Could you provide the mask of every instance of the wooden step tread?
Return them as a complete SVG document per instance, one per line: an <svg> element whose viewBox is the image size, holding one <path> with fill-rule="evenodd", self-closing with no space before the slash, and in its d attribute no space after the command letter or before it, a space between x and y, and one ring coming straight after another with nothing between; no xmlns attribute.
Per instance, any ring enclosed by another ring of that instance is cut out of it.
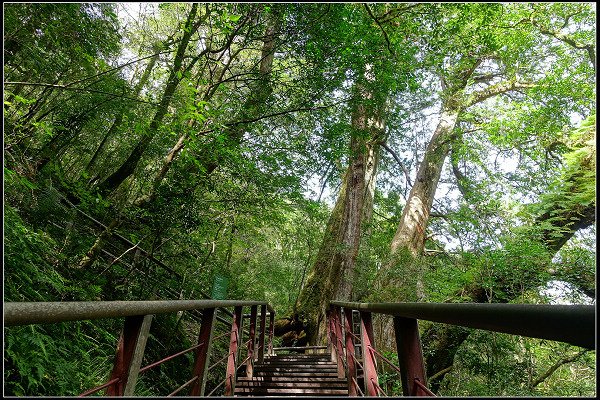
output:
<svg viewBox="0 0 600 400"><path fill-rule="evenodd" d="M288 376L295 377L293 376L300 377L337 377L337 372L323 372L319 373L311 372L282 371L254 371L254 376Z"/></svg>
<svg viewBox="0 0 600 400"><path fill-rule="evenodd" d="M266 394L277 394L281 395L285 394L304 395L327 395L325 394L334 395L348 395L348 389L329 389L307 388L255 388L235 387L235 394Z"/></svg>
<svg viewBox="0 0 600 400"><path fill-rule="evenodd" d="M331 377L329 376L324 377L322 376L309 377L295 376L286 377L284 376L253 376L252 378L244 377L239 377L237 382L312 382L343 383L347 382L345 378L339 378L336 376Z"/></svg>
<svg viewBox="0 0 600 400"><path fill-rule="evenodd" d="M296 371L311 370L320 371L334 369L332 370L337 370L337 366L335 364L329 365L297 365L279 364L275 365L255 364L254 367L255 370L259 369L262 370L298 370Z"/></svg>
<svg viewBox="0 0 600 400"><path fill-rule="evenodd" d="M260 382L254 381L239 381L236 383L236 387L259 388L263 387L266 388L312 388L335 389L342 389L347 388L347 382L322 382L310 381L300 382L278 381L264 381Z"/></svg>
<svg viewBox="0 0 600 400"><path fill-rule="evenodd" d="M327 360L266 360L262 363L255 362L255 364L280 364L301 365L315 365L332 364L336 364L336 362L335 361Z"/></svg>
<svg viewBox="0 0 600 400"><path fill-rule="evenodd" d="M329 354L318 355L304 354L280 354L278 355L265 357L265 360L279 359L292 360L310 360L331 359L331 355Z"/></svg>

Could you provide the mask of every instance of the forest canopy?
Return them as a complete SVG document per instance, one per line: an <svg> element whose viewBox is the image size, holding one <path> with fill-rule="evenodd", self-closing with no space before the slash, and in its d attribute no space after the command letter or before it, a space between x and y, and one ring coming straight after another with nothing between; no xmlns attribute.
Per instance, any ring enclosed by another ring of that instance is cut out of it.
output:
<svg viewBox="0 0 600 400"><path fill-rule="evenodd" d="M443 302L565 304L595 304L596 283L596 12L595 3L4 3L3 75L4 301L66 301L218 298L264 300L301 328L280 340L283 345L323 344L326 309L332 300L368 302ZM431 389L441 396L596 396L595 353L562 343L425 323L419 325ZM117 321L85 322L72 329L65 325L4 328L5 395L73 396L106 381L120 328ZM191 328L177 319L164 318L152 337L167 350L189 340ZM375 341L382 352L394 357L390 320L375 320ZM142 395L157 395L169 382L140 381ZM384 374L381 382L388 394L401 393L398 382Z"/></svg>

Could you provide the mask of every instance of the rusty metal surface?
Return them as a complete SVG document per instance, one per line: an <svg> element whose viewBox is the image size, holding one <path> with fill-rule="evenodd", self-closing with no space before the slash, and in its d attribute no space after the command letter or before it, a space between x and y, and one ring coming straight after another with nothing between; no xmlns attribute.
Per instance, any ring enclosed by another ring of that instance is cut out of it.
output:
<svg viewBox="0 0 600 400"><path fill-rule="evenodd" d="M355 350L353 338L352 333L352 326L353 322L352 317L352 310L343 309L343 313L345 337L345 344L346 362L348 370L347 372L348 392L349 397L356 397L358 393L355 386L354 387L353 381L357 377L356 364L353 357Z"/></svg>
<svg viewBox="0 0 600 400"><path fill-rule="evenodd" d="M4 303L4 326L12 326L32 324L53 323L68 321L110 318L155 314L197 309L203 309L219 307L262 305L266 302L233 300L159 300L155 301L99 301L77 302L10 302ZM274 312L271 306L267 305L270 311Z"/></svg>
<svg viewBox="0 0 600 400"><path fill-rule="evenodd" d="M275 314L271 313L269 317L269 326L268 347L268 355L273 355L273 346L274 326L274 320Z"/></svg>
<svg viewBox="0 0 600 400"><path fill-rule="evenodd" d="M418 378L415 378L414 381L415 385L419 388L419 391L414 395L417 396L422 396L420 397L426 396L433 397L437 397L434 393L429 390L426 386L422 384Z"/></svg>
<svg viewBox="0 0 600 400"><path fill-rule="evenodd" d="M225 396L233 396L235 388L237 364L236 364L238 349L240 341L240 332L242 316L242 306L235 306L233 321L231 328L230 343L228 357L227 370L226 368Z"/></svg>
<svg viewBox="0 0 600 400"><path fill-rule="evenodd" d="M190 391L190 396L204 396L205 389L208 372L209 361L211 354L211 349L213 341L212 336L214 332L213 328L215 320L215 309L208 309L203 314L203 318L198 338L198 343L203 346L196 351L193 372L193 376L198 377Z"/></svg>
<svg viewBox="0 0 600 400"><path fill-rule="evenodd" d="M189 380L185 383L179 387L174 391L170 393L167 397L171 397L178 393L185 388L198 379L198 376L195 376Z"/></svg>
<svg viewBox="0 0 600 400"><path fill-rule="evenodd" d="M342 341L341 311L341 307L333 307L331 315L333 318L333 324L335 343L337 356L338 378L345 378L345 369L343 364L344 358L344 344Z"/></svg>
<svg viewBox="0 0 600 400"><path fill-rule="evenodd" d="M78 397L85 397L89 395L97 392L119 381L119 378L115 378L101 385L94 388L90 389L83 393L77 396Z"/></svg>
<svg viewBox="0 0 600 400"><path fill-rule="evenodd" d="M409 318L419 319L517 335L564 342L590 349L595 349L595 306L579 305L504 304L456 303L354 303L333 301L331 304L363 311L368 311Z"/></svg>
<svg viewBox="0 0 600 400"><path fill-rule="evenodd" d="M373 353L367 350L371 347L374 347L372 317L371 313L367 311L360 311L361 335L361 342L363 345L364 350L363 359L363 368L365 392L367 396L377 396L378 392L376 386L378 383L378 378L376 361Z"/></svg>
<svg viewBox="0 0 600 400"><path fill-rule="evenodd" d="M257 313L257 306L252 306L251 309L250 325L249 330L249 339L247 345L247 349L248 359L246 363L246 376L251 378L253 374L254 363L255 351L256 329Z"/></svg>
<svg viewBox="0 0 600 400"><path fill-rule="evenodd" d="M191 347L187 349L174 354L140 368L139 373L140 374L141 374L150 369L154 367L162 364L175 358L188 353L204 345L204 342L199 344Z"/></svg>
<svg viewBox="0 0 600 400"><path fill-rule="evenodd" d="M266 311L266 305L261 305L261 318L259 330L258 353L258 362L261 363L264 361L265 338L266 326L266 320L267 316Z"/></svg>
<svg viewBox="0 0 600 400"><path fill-rule="evenodd" d="M403 396L417 396L419 392L415 379L419 379L426 386L426 377L418 326L417 320L412 318L394 317L394 327L398 358L403 391Z"/></svg>
<svg viewBox="0 0 600 400"><path fill-rule="evenodd" d="M125 319L124 327L119 339L117 347L117 351L112 372L109 381L117 381L108 387L106 393L107 396L123 396L125 387L129 377L130 366L133 359L137 341L145 319L144 316L132 316Z"/></svg>

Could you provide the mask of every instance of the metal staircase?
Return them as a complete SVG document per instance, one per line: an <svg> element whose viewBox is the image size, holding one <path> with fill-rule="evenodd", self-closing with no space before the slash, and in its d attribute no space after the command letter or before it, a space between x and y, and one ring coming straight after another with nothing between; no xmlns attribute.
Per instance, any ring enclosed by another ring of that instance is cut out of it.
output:
<svg viewBox="0 0 600 400"><path fill-rule="evenodd" d="M263 362L254 364L252 376L250 377L243 375L238 376L234 392L236 396L275 396L279 397L290 396L349 396L346 377L338 378L338 372L337 363L331 360L331 354L294 354L292 355L280 355L265 357Z"/></svg>
<svg viewBox="0 0 600 400"><path fill-rule="evenodd" d="M123 330L118 341L113 368L107 382L85 391L80 397L104 391L106 396L134 396L137 380L147 371L184 354L194 353L191 377L168 395L207 397L214 395L237 396L386 396L385 389L379 385L378 364L386 363L388 367L397 372L404 396L435 396L427 387L417 319L563 342L595 350L595 306L589 305L403 303L353 303L333 301L327 315L327 346L308 346L301 348L273 347L275 312L271 306L262 301L218 300L154 300L148 301L32 302L4 302L4 327L111 318L124 318ZM196 345L142 366L146 344L154 314L188 311L199 329ZM396 363L389 360L374 345L372 312L392 317L398 358ZM250 314L246 316L241 312L244 307L250 307ZM213 371L209 378L209 371L218 366L222 369ZM229 338L229 345L218 341ZM306 353L321 349L323 353ZM248 321L248 328L244 328L244 320Z"/></svg>

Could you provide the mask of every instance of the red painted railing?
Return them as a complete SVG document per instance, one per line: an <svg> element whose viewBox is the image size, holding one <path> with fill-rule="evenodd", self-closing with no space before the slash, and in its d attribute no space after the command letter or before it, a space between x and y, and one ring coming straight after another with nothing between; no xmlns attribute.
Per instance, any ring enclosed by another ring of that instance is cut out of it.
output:
<svg viewBox="0 0 600 400"><path fill-rule="evenodd" d="M134 392L138 376L153 368L193 351L195 355L192 377L182 385L170 393L167 397L176 395L188 387L190 396L204 396L207 389L207 376L209 371L227 360L226 375L224 380L213 388L209 396L225 385L224 395L233 396L237 373L245 373L247 377L252 377L254 361L263 362L265 354L272 354L272 346L274 315L272 307L265 303L248 301L175 300L173 301L144 301L40 303L5 303L5 325L9 326L106 318L125 317L124 327L118 342L114 365L108 381L79 395L83 397L105 390L105 396L132 396ZM201 310L202 317L197 344L140 368L152 320L153 314L171 312L177 312L186 310ZM217 319L215 310L233 306L232 320L227 333L213 337L217 321L224 321L222 317ZM213 343L229 335L228 353L222 358L211 365L210 360ZM244 332L242 311L244 307L250 307L248 338L246 343L247 357L241 363L241 337ZM256 330L259 305L261 318L258 336ZM268 336L266 332L266 323L268 317L270 325ZM241 371L241 367L245 367L245 372Z"/></svg>
<svg viewBox="0 0 600 400"><path fill-rule="evenodd" d="M595 349L595 313L594 306L561 306L514 304L455 304L423 303L380 303L374 304L339 302L333 301L327 314L328 342L332 355L332 361L336 361L338 366L338 376L347 378L349 396L387 396L378 382L377 359L389 365L399 374L402 384L402 388L404 396L436 396L426 387L426 378L418 326L418 319L539 338L566 342L575 345ZM397 366L376 350L373 340L372 312L393 316L393 320L399 365ZM363 378L362 385L357 381L359 367L362 372ZM362 364L355 352L360 347L362 354ZM360 325L360 334L354 332L354 322Z"/></svg>
<svg viewBox="0 0 600 400"><path fill-rule="evenodd" d="M106 389L106 396L133 396L138 376L150 369L193 351L195 355L192 377L168 395L174 395L189 387L189 394L193 396L205 396L208 371L227 361L225 378L206 395L211 396L224 386L224 395L230 396L234 393L237 374L242 373L251 378L255 361L263 362L265 354L273 354L274 310L264 302L224 300L174 300L162 301L59 302L55 303L4 303L4 322L6 327L21 325L125 317L124 328L119 340L113 369L107 382L82 393L80 398ZM347 378L349 395L385 396L378 380L377 359L392 366L400 375L404 396L434 396L427 387L417 319L565 342L590 349L595 349L595 306L564 306L501 304L462 304L384 303L372 304L333 302L328 314L328 339L332 358L338 365L338 376ZM153 314L199 310L203 313L196 345L141 367ZM399 366L395 365L376 350L373 338L372 311L393 316L394 327ZM226 334L213 337L216 321L226 321L215 312L233 306L232 320ZM229 335L228 353L210 365L212 343ZM244 328L243 307L250 307L248 339L243 341ZM256 325L259 305L261 320L257 339ZM240 363L242 346L247 350L246 356ZM363 374L362 386L358 381L359 368ZM360 333L354 333L354 322L360 326ZM266 329L267 315L269 319L268 336Z"/></svg>

